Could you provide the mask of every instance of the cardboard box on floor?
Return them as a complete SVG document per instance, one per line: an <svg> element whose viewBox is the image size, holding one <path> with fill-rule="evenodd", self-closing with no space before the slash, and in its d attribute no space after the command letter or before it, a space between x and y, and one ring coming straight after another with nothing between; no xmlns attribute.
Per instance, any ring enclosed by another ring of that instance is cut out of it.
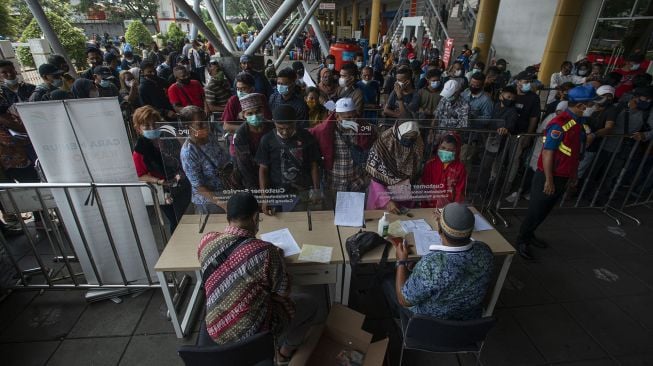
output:
<svg viewBox="0 0 653 366"><path fill-rule="evenodd" d="M361 328L365 319L365 315L338 304L334 304L330 311L325 324L313 326L310 330L304 343L297 349L288 366L331 366L336 365L336 358L340 352L346 349L359 351L364 354L363 366L382 366L388 344L388 338L372 343L372 334L365 332Z"/></svg>

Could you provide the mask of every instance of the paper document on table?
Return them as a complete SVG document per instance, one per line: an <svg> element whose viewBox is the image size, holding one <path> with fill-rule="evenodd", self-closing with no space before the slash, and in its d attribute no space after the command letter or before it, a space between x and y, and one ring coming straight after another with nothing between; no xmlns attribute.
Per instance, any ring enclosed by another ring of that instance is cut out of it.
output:
<svg viewBox="0 0 653 366"><path fill-rule="evenodd" d="M364 222L365 193L351 192L337 192L337 198L336 203L334 224L339 226L358 227L363 226Z"/></svg>
<svg viewBox="0 0 653 366"><path fill-rule="evenodd" d="M428 254L430 249L429 249L431 245L441 245L442 243L441 239L437 231L429 231L417 230L413 232L415 241L416 249L417 254L421 256Z"/></svg>
<svg viewBox="0 0 653 366"><path fill-rule="evenodd" d="M315 245L303 244L298 260L302 261L322 263L329 263L331 260L333 247Z"/></svg>
<svg viewBox="0 0 653 366"><path fill-rule="evenodd" d="M430 225L423 219L417 219L415 220L411 220L401 221L401 226L403 230L407 233L413 232L417 230L426 231L431 231L432 229Z"/></svg>
<svg viewBox="0 0 653 366"><path fill-rule="evenodd" d="M287 227L282 229L278 230L267 233L261 234L261 239L269 242L282 249L285 257L300 253L300 248Z"/></svg>
<svg viewBox="0 0 653 366"><path fill-rule="evenodd" d="M474 231L479 231L494 230L494 228L482 215L477 213L478 214L474 214L475 220Z"/></svg>

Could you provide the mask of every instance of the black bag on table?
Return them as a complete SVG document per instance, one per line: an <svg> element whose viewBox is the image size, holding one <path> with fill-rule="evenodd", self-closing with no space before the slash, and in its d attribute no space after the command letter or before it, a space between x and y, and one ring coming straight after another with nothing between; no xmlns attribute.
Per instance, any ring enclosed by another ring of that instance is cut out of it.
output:
<svg viewBox="0 0 653 366"><path fill-rule="evenodd" d="M346 248L349 255L352 266L357 265L360 261L362 256L366 253L375 248L384 245L384 251L380 263L384 265L387 260L388 252L391 243L380 236L377 233L368 231L361 231L349 237L346 241Z"/></svg>

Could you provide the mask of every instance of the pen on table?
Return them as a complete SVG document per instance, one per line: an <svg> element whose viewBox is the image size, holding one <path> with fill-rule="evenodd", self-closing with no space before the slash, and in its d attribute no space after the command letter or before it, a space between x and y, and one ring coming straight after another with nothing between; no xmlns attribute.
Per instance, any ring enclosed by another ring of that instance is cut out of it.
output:
<svg viewBox="0 0 653 366"><path fill-rule="evenodd" d="M307 210L308 228L309 231L312 231L312 224L311 211L309 207Z"/></svg>

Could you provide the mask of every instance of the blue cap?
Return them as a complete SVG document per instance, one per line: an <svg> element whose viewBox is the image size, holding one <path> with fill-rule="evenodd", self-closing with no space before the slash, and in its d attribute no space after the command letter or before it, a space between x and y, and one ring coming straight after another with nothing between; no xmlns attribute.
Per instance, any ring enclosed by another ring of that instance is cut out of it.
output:
<svg viewBox="0 0 653 366"><path fill-rule="evenodd" d="M594 88L590 85L581 85L583 86L578 86L570 90L569 91L567 97L569 102L583 102L592 101L597 97L596 92Z"/></svg>

